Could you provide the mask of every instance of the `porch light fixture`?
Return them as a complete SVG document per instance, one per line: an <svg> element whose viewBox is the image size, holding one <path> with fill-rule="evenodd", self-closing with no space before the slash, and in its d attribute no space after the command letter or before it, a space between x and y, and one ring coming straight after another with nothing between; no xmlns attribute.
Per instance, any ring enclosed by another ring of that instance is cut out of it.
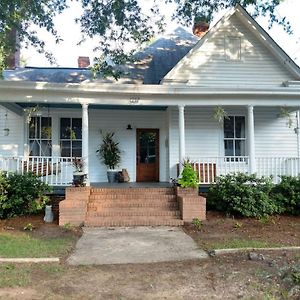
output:
<svg viewBox="0 0 300 300"><path fill-rule="evenodd" d="M8 119L7 121L8 117L7 111L6 110L4 124L3 135L5 136L9 136L9 135L10 130L7 125Z"/></svg>
<svg viewBox="0 0 300 300"><path fill-rule="evenodd" d="M133 129L131 124L128 124L126 129L128 130L132 130Z"/></svg>

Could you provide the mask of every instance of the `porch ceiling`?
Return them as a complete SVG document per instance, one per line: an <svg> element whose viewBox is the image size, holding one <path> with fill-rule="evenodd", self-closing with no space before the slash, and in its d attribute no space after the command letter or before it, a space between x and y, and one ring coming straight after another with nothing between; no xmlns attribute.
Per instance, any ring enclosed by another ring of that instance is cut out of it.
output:
<svg viewBox="0 0 300 300"><path fill-rule="evenodd" d="M300 89L286 87L268 88L211 88L198 86L178 85L142 85L120 84L59 84L35 82L18 82L0 81L0 102L15 103L32 103L53 104L78 104L87 103L91 105L104 105L142 107L141 106L163 107L175 105L212 106L220 105L229 106L253 105L254 106L291 106L296 107L300 106Z"/></svg>

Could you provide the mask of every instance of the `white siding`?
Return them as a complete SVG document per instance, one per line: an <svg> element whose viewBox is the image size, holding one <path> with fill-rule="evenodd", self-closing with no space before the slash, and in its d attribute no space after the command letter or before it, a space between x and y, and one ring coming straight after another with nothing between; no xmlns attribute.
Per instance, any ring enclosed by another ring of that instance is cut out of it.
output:
<svg viewBox="0 0 300 300"><path fill-rule="evenodd" d="M1 106L0 107L0 155L15 156L22 155L23 151L23 133L24 129L23 122L23 117L17 115ZM9 136L4 136L3 130L5 126L5 115L7 111L7 122L6 126L10 129Z"/></svg>
<svg viewBox="0 0 300 300"><path fill-rule="evenodd" d="M251 31L244 25L238 17L234 14L211 35L201 46L197 45L195 47L165 78L182 81L192 85L214 86L218 87L225 86L280 86L283 81L296 79L287 70L283 62L279 62L275 57ZM227 37L239 37L241 40L241 60L227 60L225 53L225 41Z"/></svg>
<svg viewBox="0 0 300 300"><path fill-rule="evenodd" d="M168 181L167 166L167 152L166 148L167 142L167 128L166 124L167 120L167 115L166 111L137 111L115 110L98 110L90 110L89 116L90 141L89 147L90 151L90 178L91 182L103 182L107 181L106 174L106 167L102 165L96 155L96 150L101 141L100 130L107 131L111 131L115 132L117 140L120 142L120 147L122 151L122 162L119 168L126 168L132 181L136 181L136 128L158 128L160 131L160 182ZM133 130L125 130L128 124L132 124Z"/></svg>
<svg viewBox="0 0 300 300"><path fill-rule="evenodd" d="M223 143L223 129L219 123L213 118L213 107L185 107L185 114L186 138L186 157L196 161L200 157L224 156ZM281 109L277 108L258 108L254 108L255 130L256 156L297 156L297 137L293 129L288 127L286 119L277 117ZM178 159L179 155L178 150L179 145L178 128L178 108L169 108L170 122L169 137L170 177L176 177ZM242 115L246 116L246 127L247 125L247 111L245 107L235 108L229 107L225 109L229 115ZM247 135L247 127L246 129L246 137Z"/></svg>

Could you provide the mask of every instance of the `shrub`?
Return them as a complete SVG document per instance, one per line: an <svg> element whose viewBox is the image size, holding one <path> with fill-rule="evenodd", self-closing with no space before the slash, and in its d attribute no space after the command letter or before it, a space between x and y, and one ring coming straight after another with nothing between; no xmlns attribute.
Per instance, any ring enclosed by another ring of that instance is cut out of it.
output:
<svg viewBox="0 0 300 300"><path fill-rule="evenodd" d="M41 181L38 177L31 173L27 173L23 175L19 174L9 174L7 178L2 178L2 180L6 181L6 192L4 193L5 197L4 198L1 191L0 212L0 218L5 218L20 215L30 214L34 214L38 212L43 209L49 198L44 194L52 189L45 183Z"/></svg>
<svg viewBox="0 0 300 300"><path fill-rule="evenodd" d="M230 174L223 176L217 177L215 184L211 186L208 192L207 201L209 207L226 213L232 215L240 215L242 216L259 218L279 212L279 208L271 197L271 191L274 185L271 178L257 178L256 175L248 175L241 173L234 174Z"/></svg>
<svg viewBox="0 0 300 300"><path fill-rule="evenodd" d="M272 196L275 201L280 208L281 212L284 212L295 215L300 215L300 176L296 177L286 176L281 176L281 182L274 187L272 191Z"/></svg>
<svg viewBox="0 0 300 300"><path fill-rule="evenodd" d="M187 161L185 162L184 163L184 167L181 176L178 180L179 185L183 188L197 188L198 186L198 179L196 171L193 168L191 164Z"/></svg>
<svg viewBox="0 0 300 300"><path fill-rule="evenodd" d="M7 202L8 184L7 178L5 173L4 173L0 171L0 220L3 216L2 215L2 210L1 208L3 204Z"/></svg>

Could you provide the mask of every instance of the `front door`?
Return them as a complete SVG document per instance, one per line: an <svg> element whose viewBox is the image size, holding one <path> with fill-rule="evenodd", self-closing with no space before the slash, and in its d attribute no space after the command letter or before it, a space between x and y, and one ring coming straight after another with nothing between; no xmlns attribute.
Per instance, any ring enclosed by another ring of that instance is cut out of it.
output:
<svg viewBox="0 0 300 300"><path fill-rule="evenodd" d="M137 129L137 177L136 182L159 182L159 129Z"/></svg>

